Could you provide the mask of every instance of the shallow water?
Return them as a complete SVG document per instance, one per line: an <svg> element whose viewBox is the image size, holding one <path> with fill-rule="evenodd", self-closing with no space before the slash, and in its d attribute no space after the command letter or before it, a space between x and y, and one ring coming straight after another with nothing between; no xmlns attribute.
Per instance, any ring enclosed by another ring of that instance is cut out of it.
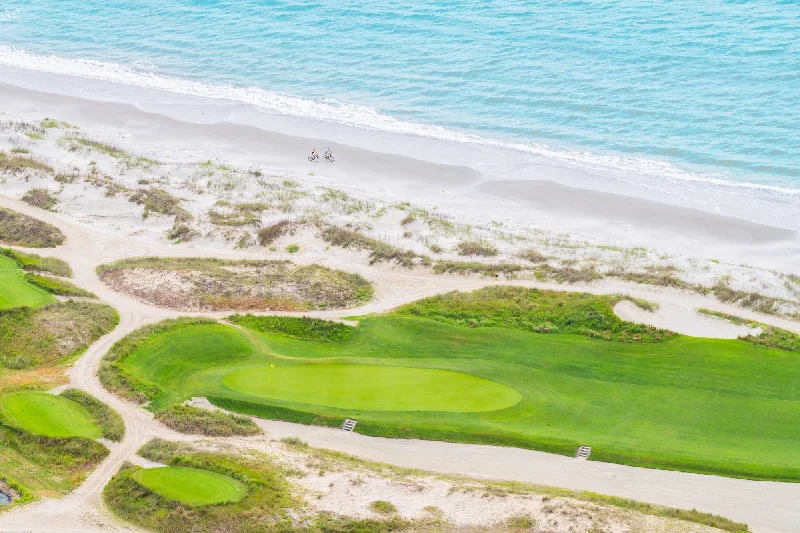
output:
<svg viewBox="0 0 800 533"><path fill-rule="evenodd" d="M1 491L0 492L0 505L9 504L11 501L11 497L7 494Z"/></svg>
<svg viewBox="0 0 800 533"><path fill-rule="evenodd" d="M742 194L799 204L800 175L800 26L800 6L795 2L680 1L659 3L642 0L532 1L421 1L410 3L325 0L311 4L297 0L226 0L221 2L54 0L20 0L0 10L0 64L116 81L126 84L244 102L267 111L348 124L362 128L430 136L453 141L513 147L549 163L598 172L639 175L700 189L745 184Z"/></svg>

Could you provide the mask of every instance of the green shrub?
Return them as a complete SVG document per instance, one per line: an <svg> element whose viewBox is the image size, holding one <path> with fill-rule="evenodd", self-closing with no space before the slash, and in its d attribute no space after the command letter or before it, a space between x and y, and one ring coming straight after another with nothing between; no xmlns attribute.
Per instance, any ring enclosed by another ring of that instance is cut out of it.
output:
<svg viewBox="0 0 800 533"><path fill-rule="evenodd" d="M56 278L29 273L25 275L26 281L32 285L36 286L54 295L83 297L97 299L96 295L69 282Z"/></svg>
<svg viewBox="0 0 800 533"><path fill-rule="evenodd" d="M398 308L396 314L417 316L468 327L500 327L546 333L568 333L624 342L657 342L673 337L675 333L639 324L623 321L614 313L613 308L622 296L605 296L503 286L493 286L467 293L455 291L421 300Z"/></svg>
<svg viewBox="0 0 800 533"><path fill-rule="evenodd" d="M315 318L303 317L273 316L233 315L227 319L233 323L253 330L265 333L278 333L301 339L320 341L342 341L350 338L356 333L356 328L345 324Z"/></svg>
<svg viewBox="0 0 800 533"><path fill-rule="evenodd" d="M118 412L89 394L81 390L73 388L68 388L60 395L82 405L86 410L90 412L100 425L104 438L115 442L119 442L123 439L125 432L124 421Z"/></svg>
<svg viewBox="0 0 800 533"><path fill-rule="evenodd" d="M28 254L10 249L6 248L0 248L0 254L4 255L12 259L18 264L20 268L27 271L44 272L50 273L62 277L72 277L73 273L68 263L60 259L48 257L44 257L34 254Z"/></svg>
<svg viewBox="0 0 800 533"><path fill-rule="evenodd" d="M264 433L249 417L230 414L220 411L214 411L181 405L173 405L162 411L157 412L155 418L172 429L185 434L196 434L216 437L239 436L248 436Z"/></svg>
<svg viewBox="0 0 800 533"><path fill-rule="evenodd" d="M397 512L396 506L390 502L383 500L376 500L371 503L371 508L376 512L382 514L391 514Z"/></svg>
<svg viewBox="0 0 800 533"><path fill-rule="evenodd" d="M296 244L291 244L286 247L286 251L289 253L296 253L300 250L300 246Z"/></svg>

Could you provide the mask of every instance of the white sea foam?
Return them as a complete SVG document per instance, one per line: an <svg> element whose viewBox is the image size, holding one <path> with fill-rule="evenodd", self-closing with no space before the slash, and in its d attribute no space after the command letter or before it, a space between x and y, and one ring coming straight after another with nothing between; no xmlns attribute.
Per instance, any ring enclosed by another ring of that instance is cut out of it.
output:
<svg viewBox="0 0 800 533"><path fill-rule="evenodd" d="M345 103L332 99L312 100L268 91L261 88L214 84L167 76L150 71L97 60L64 58L52 55L35 55L14 47L0 45L0 65L63 75L67 75L192 96L234 101L252 105L271 113L322 120L364 129L427 137L451 142L470 143L483 146L517 150L538 158L547 163L582 170L628 181L624 176L636 176L702 186L716 186L734 194L756 194L767 199L800 204L800 189L732 180L724 172L691 172L664 161L636 157L564 150L534 143L529 144L492 139L439 126L401 121L370 107Z"/></svg>

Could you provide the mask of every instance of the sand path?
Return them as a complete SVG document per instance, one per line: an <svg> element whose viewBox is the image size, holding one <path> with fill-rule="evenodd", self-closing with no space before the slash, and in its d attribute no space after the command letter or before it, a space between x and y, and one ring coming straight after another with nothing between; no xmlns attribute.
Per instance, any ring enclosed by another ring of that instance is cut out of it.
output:
<svg viewBox="0 0 800 533"><path fill-rule="evenodd" d="M273 421L257 420L272 438L297 435L313 446L338 450L373 460L445 473L530 482L609 494L681 508L695 508L748 523L755 532L780 533L793 531L800 522L800 484L761 482L675 472L653 470L574 459L546 453L507 448L426 441L382 439L334 430ZM60 500L49 499L12 510L0 516L0 530L7 532L79 532L138 531L135 527L117 522L102 504L101 490L125 460L135 461L135 451L154 436L183 441L200 439L176 433L154 421L150 413L107 392L95 377L102 356L115 342L141 326L167 318L188 315L224 316L229 313L183 313L150 306L109 289L96 277L95 266L124 257L146 255L239 258L264 258L264 252L216 250L162 244L101 234L49 212L45 212L0 196L0 205L34 216L59 227L67 237L67 244L54 250L32 250L42 255L58 257L69 262L75 271L75 283L93 292L118 310L121 320L116 329L94 343L70 371L71 385L84 389L116 409L125 420L126 434L121 443L111 445L110 455L79 488ZM327 250L331 265L357 271L376 284L376 300L355 310L307 313L314 316L332 318L386 310L415 299L450 290L470 290L497 283L498 280L397 271L387 267L371 267L353 261L353 255ZM706 307L800 332L800 326L795 322L736 308L699 295L619 283L566 286L528 281L503 282L499 283L602 293L624 292L659 303L667 312L657 319L659 325L688 333L696 330L694 308ZM703 328L712 336L731 336L727 325L715 330L718 321L708 321Z"/></svg>

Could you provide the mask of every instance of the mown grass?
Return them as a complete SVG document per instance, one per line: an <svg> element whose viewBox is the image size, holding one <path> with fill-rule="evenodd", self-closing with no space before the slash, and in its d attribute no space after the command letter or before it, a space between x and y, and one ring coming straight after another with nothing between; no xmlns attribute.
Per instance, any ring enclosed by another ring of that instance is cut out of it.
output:
<svg viewBox="0 0 800 533"><path fill-rule="evenodd" d="M69 296L82 297L96 299L96 295L69 282L64 280L47 276L42 276L37 274L27 273L25 277L26 282L47 292L55 295L64 296Z"/></svg>
<svg viewBox="0 0 800 533"><path fill-rule="evenodd" d="M234 315L226 319L230 322L263 333L278 333L299 339L325 341L342 341L350 338L356 333L356 328L345 324L320 319L304 317Z"/></svg>
<svg viewBox="0 0 800 533"><path fill-rule="evenodd" d="M274 310L297 311L347 307L371 300L373 293L372 285L361 276L317 265L299 266L287 261L226 260L193 258L137 258L124 260L98 267L98 273L103 281L116 289L136 296L156 305L177 309L228 310ZM154 284L144 288L132 288L125 272L141 269L153 272L173 273L187 288L176 290Z"/></svg>
<svg viewBox="0 0 800 533"><path fill-rule="evenodd" d="M264 433L250 418L218 411L214 411L183 405L173 405L157 413L155 418L170 428L185 434L194 434L217 437L240 436L250 436Z"/></svg>
<svg viewBox="0 0 800 533"><path fill-rule="evenodd" d="M219 407L256 416L337 427L345 417L358 418L357 431L369 435L492 444L537 449L572 456L579 445L593 446L592 459L644 466L758 479L800 481L800 428L794 422L800 415L800 394L794 385L800 377L800 362L794 353L734 340L691 338L619 321L610 309L618 298L521 290L515 293L501 287L465 294L453 293L424 300L389 315L363 318L351 338L336 342L306 340L285 335L191 321L173 321L150 329L154 336L135 334L138 340L111 354L112 378L131 381L139 401L149 401L156 412L195 396L204 396ZM450 370L489 380L515 389L523 397L514 407L478 413L359 411L340 409L234 391L224 385L224 377L235 372L268 368L271 364L283 368L289 365L362 364Z"/></svg>
<svg viewBox="0 0 800 533"><path fill-rule="evenodd" d="M147 529L175 533L225 533L233 531L240 533L381 533L401 530L413 524L394 517L375 520L354 520L330 514L312 514L305 510L302 521L292 520L304 508L301 500L292 496L289 484L282 475L282 471L266 457L252 457L195 451L187 446L156 439L143 447L138 453L145 458L172 466L195 468L228 476L244 484L248 493L241 501L209 506L197 507L166 499L136 482L133 478L141 469L128 463L115 475L103 491L103 499L113 513L122 519Z"/></svg>
<svg viewBox="0 0 800 533"><path fill-rule="evenodd" d="M39 391L23 391L3 395L0 399L0 420L6 425L33 434L53 438L70 438L74 437L93 438L99 438L102 434L99 425L88 411L79 404L67 398Z"/></svg>
<svg viewBox="0 0 800 533"><path fill-rule="evenodd" d="M120 318L114 309L106 305L84 302L69 301L61 303L52 303L37 309L27 308L16 308L0 311L0 366L13 369L25 369L45 365L50 365L74 358L86 350L91 343L114 328Z"/></svg>
<svg viewBox="0 0 800 533"><path fill-rule="evenodd" d="M52 211L55 206L58 202L58 198L50 193L47 189L41 188L34 188L29 190L20 198L29 205L42 209Z"/></svg>
<svg viewBox="0 0 800 533"><path fill-rule="evenodd" d="M34 248L48 248L57 246L65 242L65 237L61 231L55 227L39 220L11 210L0 207L0 243L10 245Z"/></svg>
<svg viewBox="0 0 800 533"><path fill-rule="evenodd" d="M25 279L25 275L14 260L0 254L0 310L18 307L37 307L53 301L53 297L45 291L32 285Z"/></svg>
<svg viewBox="0 0 800 533"><path fill-rule="evenodd" d="M0 248L0 254L14 260L22 270L37 272L44 272L56 275L62 277L72 277L73 273L68 263L60 259L48 257L44 257L34 254L28 254L7 248Z"/></svg>
<svg viewBox="0 0 800 533"><path fill-rule="evenodd" d="M73 388L70 388L63 391L60 395L79 404L90 413L97 422L102 432L102 437L115 442L119 442L123 439L125 431L124 422L121 415L104 403L82 390Z"/></svg>

